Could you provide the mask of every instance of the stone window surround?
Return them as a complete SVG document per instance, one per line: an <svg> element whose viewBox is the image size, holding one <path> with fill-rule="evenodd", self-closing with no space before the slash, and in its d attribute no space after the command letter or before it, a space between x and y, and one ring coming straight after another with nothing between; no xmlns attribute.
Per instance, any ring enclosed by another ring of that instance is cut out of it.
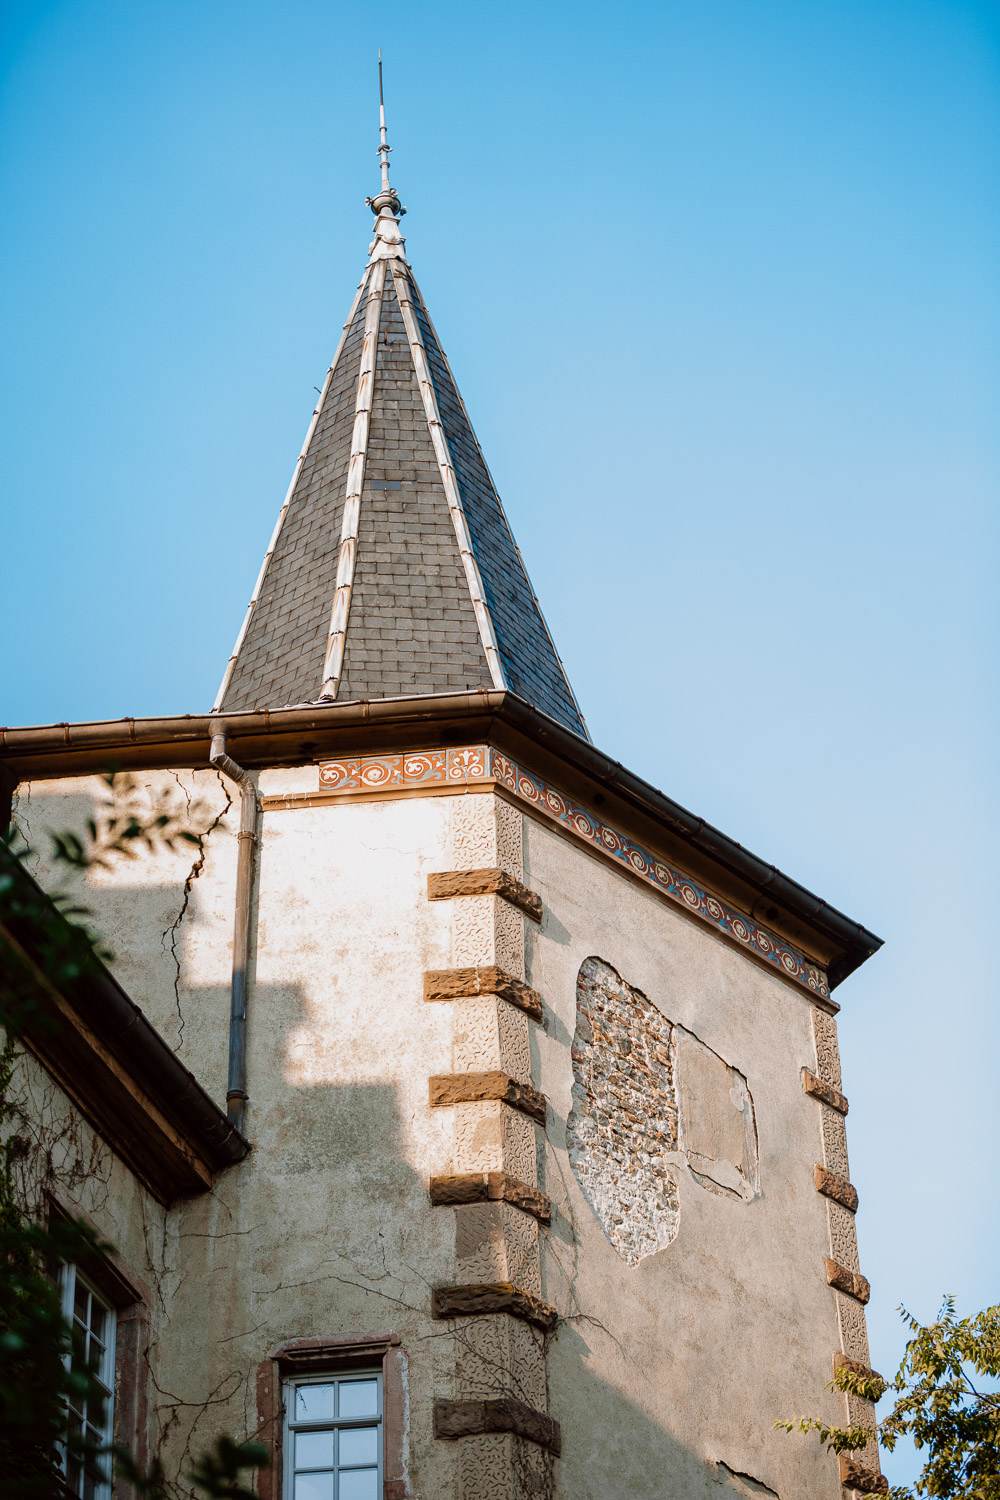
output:
<svg viewBox="0 0 1000 1500"><path fill-rule="evenodd" d="M116 1317L113 1442L133 1455L140 1469L145 1470L149 1460L149 1402L147 1365L145 1355L148 1348L152 1316L152 1292L119 1254L88 1254L78 1258L77 1266L112 1307ZM50 1222L54 1219L84 1219L103 1238L89 1216L51 1185L46 1191L46 1218ZM123 1480L116 1478L114 1489L116 1500L132 1500L135 1488Z"/></svg>
<svg viewBox="0 0 1000 1500"><path fill-rule="evenodd" d="M338 1374L351 1370L381 1370L383 1387L383 1500L403 1500L407 1493L405 1473L405 1400L406 1356L398 1336L389 1330L368 1334L356 1334L332 1338L291 1339L272 1348L257 1368L257 1438L271 1450L271 1468L258 1471L257 1489L260 1500L282 1500L284 1407L282 1386L287 1379L306 1374Z"/></svg>

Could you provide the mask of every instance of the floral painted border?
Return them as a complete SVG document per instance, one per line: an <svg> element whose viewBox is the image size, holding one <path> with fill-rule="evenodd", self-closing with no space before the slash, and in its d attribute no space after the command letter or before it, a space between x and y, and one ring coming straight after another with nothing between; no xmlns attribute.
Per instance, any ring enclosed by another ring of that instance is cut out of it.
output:
<svg viewBox="0 0 1000 1500"><path fill-rule="evenodd" d="M598 850L810 992L828 999L829 989L825 973L791 945L758 925L750 916L716 896L695 881L505 755L489 746L474 746L387 756L358 756L319 764L320 789L344 793L494 782L549 819Z"/></svg>

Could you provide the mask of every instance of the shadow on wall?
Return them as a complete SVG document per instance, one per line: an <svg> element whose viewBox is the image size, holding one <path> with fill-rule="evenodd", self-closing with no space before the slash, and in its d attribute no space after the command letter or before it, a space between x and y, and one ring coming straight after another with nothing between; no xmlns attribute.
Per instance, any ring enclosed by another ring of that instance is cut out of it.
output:
<svg viewBox="0 0 1000 1500"><path fill-rule="evenodd" d="M771 1497L780 1500L780 1493L761 1476L743 1472L735 1455L746 1446L747 1432L735 1415L733 1433L719 1432L713 1445L718 1456L704 1461L619 1390L591 1374L591 1339L607 1336L585 1324L562 1323L556 1331L549 1357L551 1385L574 1396L571 1409L560 1403L551 1413L561 1423L563 1455L556 1468L556 1494L563 1500L689 1500L714 1500L718 1496ZM637 1385L656 1385L656 1372L646 1367L633 1371ZM815 1492L805 1474L795 1496ZM745 1406L744 1393L734 1392L733 1410L738 1413ZM840 1490L829 1478L817 1488L831 1494Z"/></svg>
<svg viewBox="0 0 1000 1500"><path fill-rule="evenodd" d="M390 1083L297 1085L284 1074L288 1043L305 1019L304 998L295 984L259 986L251 973L248 1066L250 1159L220 1178L210 1194L178 1205L163 1254L155 1341L149 1351L155 1421L181 1450L209 1442L215 1432L255 1433L255 1373L271 1347L291 1339L345 1336L391 1328L400 1331L410 1364L412 1411L410 1483L415 1494L432 1482L441 1441L432 1438L431 1399L494 1392L499 1374L485 1359L476 1390L469 1319L431 1323L431 1292L454 1273L455 1209L430 1206L426 1181L408 1164L398 1090ZM623 1197L622 1153L642 1151L651 1161L690 1171L705 1189L745 1200L757 1191L753 1106L743 1076L661 1013L598 958L581 969L574 1065L574 1168L619 1255L632 1264L670 1240L678 1208L661 1171L651 1208ZM775 1496L762 1479L739 1473L725 1434L719 1434L719 1461L706 1464L628 1397L593 1374L589 1326L565 1321L551 1338L551 1385L561 1393L550 1413L562 1424L564 1456L555 1466L555 1494L573 1499L710 1500L713 1495ZM114 970L125 988L223 1108L228 1047L231 903L223 899L211 965L225 982L189 987L182 974L181 939L201 919L196 852L177 861L177 879L154 885L103 883L85 888L96 924L119 954ZM91 797L44 798L47 827L80 827L93 808ZM455 1389L456 1346L460 1344L469 1384ZM630 1130L616 1134L610 1124L624 1098ZM732 1435L732 1448L744 1447L743 1431Z"/></svg>
<svg viewBox="0 0 1000 1500"><path fill-rule="evenodd" d="M175 853L142 849L134 860L114 855L108 868L83 877L52 858L51 834L71 832L85 838L88 819L101 823L107 810L105 793L94 778L87 791L72 793L22 788L15 800L14 821L32 850L28 866L46 890L69 889L88 913L86 921L113 955L110 966L119 982L173 1049L191 1066L186 1025L196 1019L197 1010L187 1014L188 977L194 977L190 941L194 929L203 948L198 957L199 979L215 981L202 987L215 1024L216 1008L208 998L217 985L228 987L234 914L235 841L220 821L232 808L232 798L214 771L198 773L191 787L167 785L165 804L178 825L207 835L201 849L179 842ZM204 902L206 867L220 845L229 843L234 872L211 882L218 899L215 911ZM134 808L148 815L157 788L144 785L138 776L135 792L124 798L116 812ZM224 1025L228 1025L228 988L221 1012Z"/></svg>

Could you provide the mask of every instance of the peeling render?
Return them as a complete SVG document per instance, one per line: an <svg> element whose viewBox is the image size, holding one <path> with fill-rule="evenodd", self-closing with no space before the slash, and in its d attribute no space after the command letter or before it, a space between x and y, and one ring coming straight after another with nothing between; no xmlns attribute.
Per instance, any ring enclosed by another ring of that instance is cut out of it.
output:
<svg viewBox="0 0 1000 1500"><path fill-rule="evenodd" d="M573 1106L566 1124L570 1163L585 1196L617 1253L630 1266L666 1247L678 1234L680 1212L678 1177L688 1169L692 1181L711 1192L749 1203L759 1192L758 1145L753 1103L745 1077L686 1028L671 1023L651 1001L600 958L590 956L582 965L578 975L576 1027L572 1046Z"/></svg>

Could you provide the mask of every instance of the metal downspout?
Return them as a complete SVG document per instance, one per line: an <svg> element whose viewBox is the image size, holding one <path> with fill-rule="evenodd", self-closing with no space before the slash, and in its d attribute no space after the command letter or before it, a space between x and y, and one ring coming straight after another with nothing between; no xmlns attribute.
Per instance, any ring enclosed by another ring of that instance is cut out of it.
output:
<svg viewBox="0 0 1000 1500"><path fill-rule="evenodd" d="M246 1043L247 981L250 939L250 925L258 803L257 794L248 771L236 763L226 752L226 733L224 729L213 733L209 758L212 765L236 783L240 789L241 807L236 882L227 1095L227 1114L230 1122L242 1132L245 1103L248 1097L246 1089Z"/></svg>

